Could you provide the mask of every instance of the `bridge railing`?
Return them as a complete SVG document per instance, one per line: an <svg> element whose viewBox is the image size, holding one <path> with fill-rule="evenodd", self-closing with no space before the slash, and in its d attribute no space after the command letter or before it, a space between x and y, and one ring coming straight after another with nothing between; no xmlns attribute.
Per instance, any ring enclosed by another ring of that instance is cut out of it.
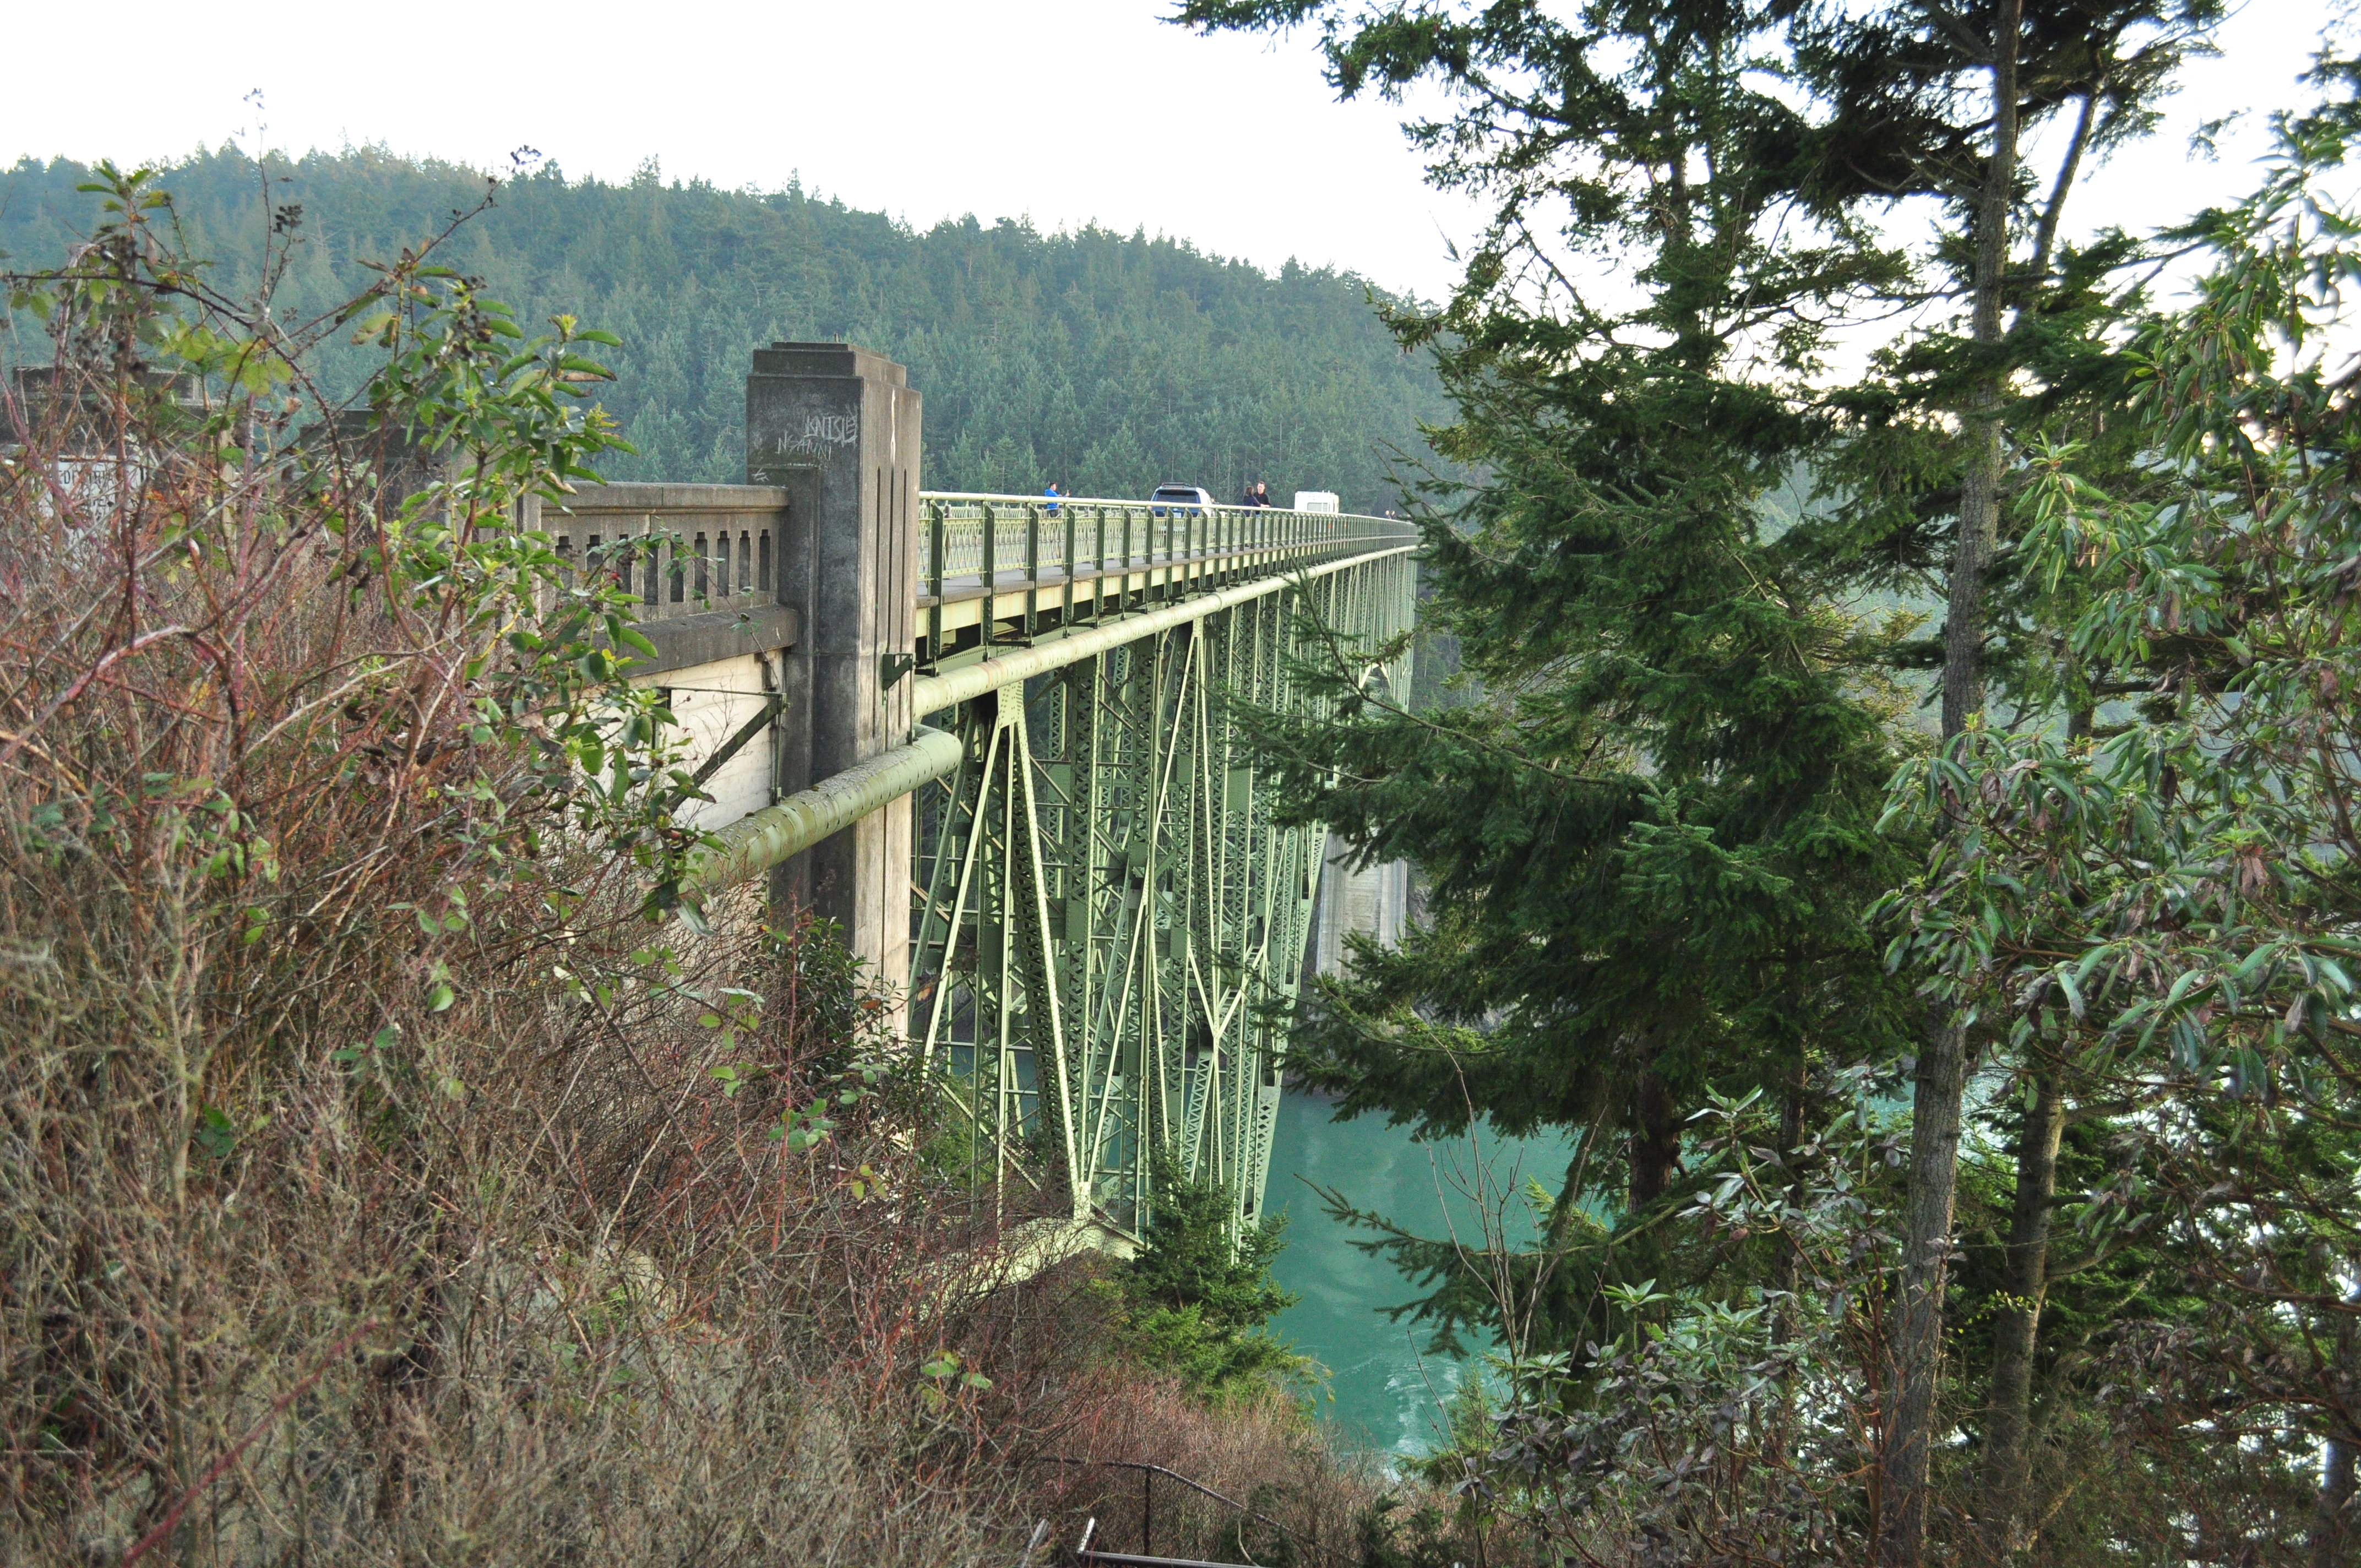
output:
<svg viewBox="0 0 2361 1568"><path fill-rule="evenodd" d="M1269 508L1165 506L1096 498L1060 499L975 493L927 492L917 540L919 609L940 620L942 607L1112 580L1162 589L1196 587L1256 566L1323 558L1414 537L1412 525L1396 520ZM599 570L628 587L640 601L643 624L769 601L787 523L787 493L771 485L588 484L541 522L575 570Z"/></svg>
<svg viewBox="0 0 2361 1568"><path fill-rule="evenodd" d="M770 486L619 483L581 486L562 510L544 506L539 522L573 571L598 570L630 589L641 602L641 623L680 620L718 610L737 611L773 601L787 508L786 491Z"/></svg>
<svg viewBox="0 0 2361 1568"><path fill-rule="evenodd" d="M1397 520L1271 508L1175 505L1105 499L928 492L921 496L924 516L917 544L923 661L939 655L953 627L1019 617L1028 636L1039 613L1053 609L1070 622L1079 607L1087 614L1135 594L1164 598L1295 565L1414 539L1415 526Z"/></svg>

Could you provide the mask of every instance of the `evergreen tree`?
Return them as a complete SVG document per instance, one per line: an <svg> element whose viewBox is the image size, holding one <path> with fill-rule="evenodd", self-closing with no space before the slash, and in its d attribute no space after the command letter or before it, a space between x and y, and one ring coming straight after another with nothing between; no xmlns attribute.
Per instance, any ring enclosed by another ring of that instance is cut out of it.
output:
<svg viewBox="0 0 2361 1568"><path fill-rule="evenodd" d="M1269 1270L1283 1245L1284 1218L1266 1220L1233 1234L1231 1196L1222 1185L1191 1179L1169 1161L1159 1161L1159 1209L1145 1245L1115 1277L1127 1304L1135 1347L1148 1364L1176 1372L1193 1391L1219 1398L1254 1395L1307 1370L1307 1363L1266 1332L1268 1320L1298 1299L1274 1283Z"/></svg>
<svg viewBox="0 0 2361 1568"><path fill-rule="evenodd" d="M2192 1457L2191 1470L2260 1468L2271 1489L2317 1457L2317 1507L2290 1532L2287 1508L2192 1508L2178 1554L2305 1555L2321 1568L2353 1562L2361 1250L2351 1222L2361 1158L2356 1119L2354 955L2361 952L2354 777L2356 410L2351 379L2326 373L2315 351L2348 325L2334 280L2354 276L2353 216L2330 192L2361 125L2355 65L2331 59L2320 74L2333 99L2312 114L2281 119L2281 164L2255 198L2191 226L2215 261L2192 306L2148 322L2134 348L2141 468L2119 492L2092 484L2075 444L2038 452L2022 509L2028 629L2050 633L2081 678L2046 705L2076 723L1982 732L1910 777L1905 799L1954 825L1939 857L1896 904L1909 921L1902 939L1971 1007L2007 1023L2015 1047L2047 1058L2111 1116L2118 1152L2076 1208L2085 1241L2123 1247L2151 1227L2188 1291L2185 1310L2119 1325L2122 1358L2136 1365L2147 1442ZM2016 1475L1985 1509L2004 1551L2021 1546Z"/></svg>
<svg viewBox="0 0 2361 1568"><path fill-rule="evenodd" d="M1849 439L1828 453L1823 472L1840 522L1819 537L1836 561L1888 563L1940 589L1945 605L1938 661L1941 737L1948 747L1982 722L1990 685L2027 651L2013 647L2021 598L2008 585L2003 518L2014 446L2065 426L2103 433L2125 391L2108 333L2137 308L2137 295L2114 280L2142 251L2114 235L2081 248L2059 239L2085 164L2154 127L2157 102L2221 16L2220 0L1990 0L1964 8L1938 0L1893 0L1867 7L1834 3L1797 8L1795 67L1890 203L1915 197L1939 202L1943 218L1918 272L1938 295L1964 305L1964 318L1892 341L1873 359L1871 378L1836 400L1850 413ZM1879 1562L1897 1567L1920 1562L1927 1530L1928 1466L1936 1439L1962 1108L1973 1044L1966 1011L1945 1011L1930 1028L1914 1074L1912 1177L1904 1226L1903 1299L1883 1476ZM2037 173L2026 160L2030 137L2054 120L2067 131L2055 166ZM2036 1202L2016 1254L2033 1287L2048 1233ZM2024 1146L2035 1173L2047 1168L2045 1134ZM2023 1357L2002 1358L2011 1378Z"/></svg>
<svg viewBox="0 0 2361 1568"><path fill-rule="evenodd" d="M1397 329L1434 339L1460 417L1441 445L1490 480L1429 526L1441 619L1494 697L1466 716L1370 718L1334 741L1279 732L1291 784L1370 854L1410 854L1433 880L1433 927L1397 959L1367 955L1310 1031L1317 1072L1372 1078L1347 1104L1412 1113L1442 1098L1518 1123L1629 1128L1632 1199L1655 1197L1681 1116L1705 1088L1773 1082L1816 1049L1867 1060L1901 1048L1908 1012L1846 948L1899 850L1859 828L1860 780L1905 740L1868 699L1879 674L1931 666L1947 743L1978 725L1989 689L2090 692L2010 578L2003 511L2015 442L2103 433L2126 396L2116 328L2139 302L2118 280L2139 249L2118 236L2071 246L2063 215L2087 161L2154 126L2156 100L2220 14L2214 0L1886 0L1880 4L1668 0L1462 5L1328 0L1190 0L1181 16L1201 27L1319 25L1334 83L1347 96L1433 80L1458 95L1453 114L1411 126L1438 180L1489 197L1499 216L1449 308L1431 324L1396 313ZM1914 1150L1876 1525L1883 1563L1920 1560L1936 1415L1971 1014L1947 1009L1916 1050ZM1878 598L1944 605L1938 637L1922 643L1843 613ZM1906 202L1935 213L1931 241L1911 256L1883 256L1863 225ZM1865 377L1839 387L1817 356L1839 322L1875 347ZM2064 131L2058 164L2034 171L2021 148L2046 121ZM1814 497L1783 530L1768 503L1798 473ZM2026 1181L2028 1231L2012 1258L2037 1259L2042 1179ZM1596 1120L1585 1089L1610 1068L1629 1085ZM1923 331L1889 323L1943 302L1961 313ZM1830 994L1883 996L1854 1018L1811 1003ZM2046 1167L2039 1131L2023 1141L2029 1175Z"/></svg>
<svg viewBox="0 0 2361 1568"><path fill-rule="evenodd" d="M1530 1266L1551 1282L1532 1327L1538 1347L1576 1349L1601 1332L1602 1287L1668 1268L1662 1207L1677 1195L1683 1126L1710 1091L1799 1095L1806 1066L1831 1054L1891 1054L1909 1040L1907 988L1884 975L1861 913L1908 864L1908 845L1875 832L1903 696L1881 677L1905 625L1847 613L1845 579L1786 539L1792 474L1832 428L1797 390L1824 349L1818 323L1861 292L1898 286L1901 264L1857 225L1828 138L1752 73L1774 22L1772 8L1672 3L1617 6L1586 32L1531 7L1495 7L1459 22L1397 10L1329 35L1330 60L1345 92L1394 87L1432 72L1466 94L1460 120L1423 130L1442 178L1490 194L1499 214L1445 309L1392 315L1406 343L1432 350L1459 413L1436 444L1485 480L1428 486L1429 624L1455 636L1482 699L1444 714L1419 714L1358 686L1366 655L1346 649L1320 671L1345 717L1323 728L1263 721L1263 740L1293 811L1330 824L1368 859L1412 859L1428 883L1431 920L1396 952L1359 951L1348 980L1323 983L1296 1036L1294 1066L1353 1113L1376 1111L1444 1134L1483 1116L1505 1132L1567 1128L1577 1149L1553 1201L1552 1246L1582 1243L1580 1258ZM1508 1323L1484 1269L1455 1269L1450 1249L1392 1234L1395 1255L1441 1285L1427 1308L1446 1331L1464 1314ZM1206 26L1309 14L1313 7L1202 5L1191 14ZM1593 1236L1576 1219L1595 1200L1622 1217ZM1560 266L1565 257L1615 259L1620 281Z"/></svg>

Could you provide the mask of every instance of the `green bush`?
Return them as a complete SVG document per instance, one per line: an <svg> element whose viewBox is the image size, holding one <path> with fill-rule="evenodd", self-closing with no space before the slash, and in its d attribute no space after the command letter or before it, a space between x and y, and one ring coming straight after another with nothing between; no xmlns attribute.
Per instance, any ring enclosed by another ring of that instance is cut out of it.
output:
<svg viewBox="0 0 2361 1568"><path fill-rule="evenodd" d="M1233 1398L1302 1381L1313 1365L1264 1331L1269 1319L1298 1299L1271 1280L1270 1266L1283 1246L1283 1218L1231 1229L1227 1192L1216 1183L1195 1179L1161 1161L1156 1173L1160 1202L1145 1247L1118 1270L1117 1282L1128 1309L1134 1353L1151 1366L1179 1374L1192 1392L1216 1399Z"/></svg>

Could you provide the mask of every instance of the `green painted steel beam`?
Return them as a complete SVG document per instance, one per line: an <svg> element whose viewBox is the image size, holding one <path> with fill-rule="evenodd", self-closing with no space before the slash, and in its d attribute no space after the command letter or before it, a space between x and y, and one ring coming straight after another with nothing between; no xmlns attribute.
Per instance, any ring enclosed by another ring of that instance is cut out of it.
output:
<svg viewBox="0 0 2361 1568"><path fill-rule="evenodd" d="M961 745L957 736L920 727L909 743L876 755L816 785L728 825L717 834L722 845L701 855L684 884L682 897L692 902L763 872L957 767Z"/></svg>

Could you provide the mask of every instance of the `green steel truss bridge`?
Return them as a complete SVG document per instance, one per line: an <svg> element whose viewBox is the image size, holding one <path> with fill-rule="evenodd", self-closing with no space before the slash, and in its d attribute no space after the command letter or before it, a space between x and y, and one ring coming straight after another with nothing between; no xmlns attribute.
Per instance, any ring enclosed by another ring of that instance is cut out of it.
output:
<svg viewBox="0 0 2361 1568"><path fill-rule="evenodd" d="M874 972L900 988L897 1028L949 1098L976 1181L1015 1210L1056 1214L1070 1241L1125 1248L1151 1223L1161 1171L1222 1184L1241 1226L1263 1210L1289 1014L1302 981L1328 856L1323 829L1279 826L1231 710L1234 701L1308 712L1313 700L1288 674L1302 609L1367 648L1407 628L1413 612L1415 530L1395 520L1285 510L922 492L917 481L918 399L891 363L840 345L782 345L758 353L749 389L749 486L611 486L588 489L546 528L565 549L645 535L642 626L661 652L645 680L664 685L696 742L708 795L694 820L719 836L691 895L767 881L768 898L834 917ZM1407 669L1369 667L1363 675L1406 690Z"/></svg>
<svg viewBox="0 0 2361 1568"><path fill-rule="evenodd" d="M1135 1236L1152 1208L1153 1150L1180 1170L1234 1190L1242 1221L1261 1212L1286 1040L1270 1004L1295 1002L1323 860L1324 834L1277 825L1228 709L1232 698L1280 709L1306 706L1285 668L1298 594L1329 624L1373 641L1404 627L1411 609L1411 566L1402 527L1361 518L1227 509L1179 517L1120 504L928 495L927 668L913 700L957 740L957 765L921 795L917 810L909 1036L925 1062L938 1065L997 1182L1059 1179L1080 1219ZM935 580L930 564L1005 529L1024 543L1027 566L1003 587L983 572ZM1129 562L1119 536L1141 534Z"/></svg>

